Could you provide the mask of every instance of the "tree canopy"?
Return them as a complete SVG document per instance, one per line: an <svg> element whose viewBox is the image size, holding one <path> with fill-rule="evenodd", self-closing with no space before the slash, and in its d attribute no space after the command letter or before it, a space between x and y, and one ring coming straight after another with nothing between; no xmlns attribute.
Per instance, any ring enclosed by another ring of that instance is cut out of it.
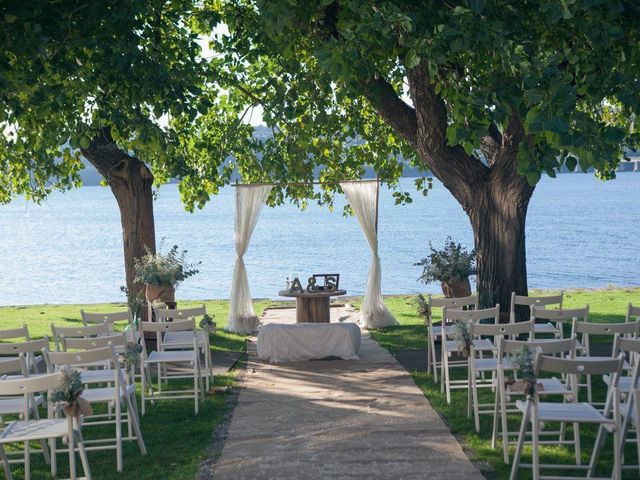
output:
<svg viewBox="0 0 640 480"><path fill-rule="evenodd" d="M283 130L278 151L320 157L327 167L356 158L359 150L341 148L357 135L372 143L360 163L374 154L404 153L410 158L415 156L416 134L415 113L407 95L409 74L420 64L446 106L446 145L462 148L472 158L481 150L490 165L499 133L506 131L514 116L521 122L525 134L518 151L518 172L535 185L543 171L552 176L564 162L572 171L578 163L583 170L594 167L603 178L612 178L624 145L637 147L640 137L632 125L640 104L640 44L639 31L640 5L633 1L567 0L513 1L424 1L284 0L278 1L242 0L216 3L230 29L223 51L236 53L226 58L241 74L242 83L265 107L265 122ZM382 174L396 166L381 163ZM404 119L389 118L396 109ZM384 102L387 108L374 110Z"/></svg>
<svg viewBox="0 0 640 480"><path fill-rule="evenodd" d="M181 189L187 204L202 201L228 180L233 168L223 162L230 155L249 159L246 139L252 129L239 121L237 109L230 107L228 97L218 81L219 59L203 57L201 32L211 32L219 17L209 12L204 16L198 2L188 0L166 2L157 0L88 2L39 0L28 2L3 2L0 6L0 124L5 132L0 137L0 167L3 173L0 182L0 201L6 202L20 193L38 202L54 188L66 189L79 184L80 152L105 133L118 149L149 164L158 185L174 176L185 179ZM210 145L206 157L194 155L198 142L206 142ZM197 119L208 116L206 129L201 130Z"/></svg>

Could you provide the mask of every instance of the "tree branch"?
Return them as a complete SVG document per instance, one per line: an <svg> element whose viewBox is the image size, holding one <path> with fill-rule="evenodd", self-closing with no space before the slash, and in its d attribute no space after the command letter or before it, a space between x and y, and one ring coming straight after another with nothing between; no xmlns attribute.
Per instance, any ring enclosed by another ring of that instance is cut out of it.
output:
<svg viewBox="0 0 640 480"><path fill-rule="evenodd" d="M417 131L416 112L413 108L402 101L391 84L382 78L371 80L362 86L364 95L367 99L389 125L409 143L415 148L417 148Z"/></svg>

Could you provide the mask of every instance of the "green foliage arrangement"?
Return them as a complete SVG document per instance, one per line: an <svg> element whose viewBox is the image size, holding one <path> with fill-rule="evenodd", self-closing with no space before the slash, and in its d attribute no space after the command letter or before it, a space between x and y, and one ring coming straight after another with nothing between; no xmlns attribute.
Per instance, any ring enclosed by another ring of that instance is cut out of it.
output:
<svg viewBox="0 0 640 480"><path fill-rule="evenodd" d="M212 316L205 314L199 323L199 327L203 330L207 332L212 333L216 331L217 327L217 325Z"/></svg>
<svg viewBox="0 0 640 480"><path fill-rule="evenodd" d="M524 345L521 350L515 353L513 357L513 363L520 372L523 385L523 393L529 396L533 396L536 392L537 378L535 371L536 352L526 345Z"/></svg>
<svg viewBox="0 0 640 480"><path fill-rule="evenodd" d="M458 243L453 242L451 237L447 237L444 249L440 250L435 250L430 241L429 246L431 253L426 257L413 265L423 267L423 273L418 279L427 284L434 282L448 282L461 281L477 273L475 262L475 251L469 252Z"/></svg>
<svg viewBox="0 0 640 480"><path fill-rule="evenodd" d="M420 318L424 318L426 323L429 312L429 306L427 301L421 293L416 297L415 301L417 312L417 316Z"/></svg>
<svg viewBox="0 0 640 480"><path fill-rule="evenodd" d="M459 342L459 346L461 354L464 358L468 358L471 353L471 349L473 340L471 336L469 326L466 321L459 320L454 323L454 330L452 335L453 339Z"/></svg>
<svg viewBox="0 0 640 480"><path fill-rule="evenodd" d="M55 388L51 392L51 400L54 402L66 403L68 405L72 405L76 403L78 398L83 391L83 384L82 384L80 372L74 369L63 369L61 377Z"/></svg>
<svg viewBox="0 0 640 480"><path fill-rule="evenodd" d="M133 342L129 342L126 346L124 354L125 367L127 372L130 373L137 367L140 365L140 355L143 349L142 345Z"/></svg>
<svg viewBox="0 0 640 480"><path fill-rule="evenodd" d="M145 247L145 254L135 260L134 264L136 275L136 280L148 285L159 286L171 286L175 287L182 281L200 272L196 267L201 263L187 263L185 259L188 250L179 251L176 244L165 254L161 253L162 244L157 253L153 253L149 249Z"/></svg>

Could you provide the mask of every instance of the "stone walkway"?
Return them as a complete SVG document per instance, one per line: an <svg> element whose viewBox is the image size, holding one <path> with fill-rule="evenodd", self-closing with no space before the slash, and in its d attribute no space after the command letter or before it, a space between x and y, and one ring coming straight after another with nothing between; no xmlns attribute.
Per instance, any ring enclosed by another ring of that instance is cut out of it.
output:
<svg viewBox="0 0 640 480"><path fill-rule="evenodd" d="M273 365L257 360L255 353L255 343L250 344L247 373L222 454L210 473L214 479L349 479L356 478L379 479L482 479L480 472L469 460L437 414L430 406L407 372L389 353L364 333L359 361L313 361ZM294 310L270 310L265 313L264 322L293 320ZM332 307L332 321L349 320L354 310Z"/></svg>

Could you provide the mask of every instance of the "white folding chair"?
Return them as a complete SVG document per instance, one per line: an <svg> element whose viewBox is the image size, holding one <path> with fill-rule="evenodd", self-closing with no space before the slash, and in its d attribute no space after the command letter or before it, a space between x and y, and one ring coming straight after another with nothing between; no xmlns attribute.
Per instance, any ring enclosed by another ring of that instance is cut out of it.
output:
<svg viewBox="0 0 640 480"><path fill-rule="evenodd" d="M114 322L121 321L127 320L130 325L133 324L133 317L130 310L107 313L87 312L81 309L81 317L84 325L86 326L98 324L106 324L110 333L114 331Z"/></svg>
<svg viewBox="0 0 640 480"><path fill-rule="evenodd" d="M35 440L46 441L50 442L51 457L50 462L52 477L57 475L57 465L55 439L60 438L66 439L71 480L77 479L75 454L77 445L86 480L91 478L91 474L84 444L79 425L75 422L72 415L66 418L53 418L53 405L48 401L48 409L49 419L30 419L29 397L45 392L51 399L51 392L60 381L61 373L54 373L26 378L0 380L0 397L13 397L22 396L24 408L22 412L22 419L13 421L7 424L0 435L0 458L7 480L13 480L4 448L4 444L19 443L24 443L24 463L25 479L31 479L30 455L31 451L30 442Z"/></svg>
<svg viewBox="0 0 640 480"><path fill-rule="evenodd" d="M163 322L168 321L194 319L197 317L203 317L206 313L206 308L204 304L200 307L177 309L156 309L155 312L157 321ZM204 357L204 368L202 372L205 376L206 388L209 391L210 382L213 378L213 372L209 332L200 329L196 329L197 344ZM162 346L163 350L170 350L190 348L192 340L190 332L186 331L177 331L173 332L166 332L164 336Z"/></svg>
<svg viewBox="0 0 640 480"><path fill-rule="evenodd" d="M640 321L640 305L638 305L634 306L631 302L630 304L629 302L626 317L626 322L635 321Z"/></svg>
<svg viewBox="0 0 640 480"><path fill-rule="evenodd" d="M82 397L91 404L104 404L109 407L109 412L105 414L96 414L84 418L84 424L85 428L94 426L115 425L115 437L86 440L86 451L116 449L117 472L123 472L123 440L136 440L142 455L147 453L140 427L135 396L135 383L128 381L122 369L114 347L120 340L124 340L124 334L119 334L112 338L84 339L66 339L76 347L87 345L95 348L89 350L68 352L48 352L45 356L49 370L52 372L71 367L81 371L81 379L85 387ZM82 373L89 372L96 364L107 363L111 364L109 370L100 370L100 378ZM128 427L128 435L123 437L122 426L125 422ZM104 386L103 379L109 378L109 386ZM124 416L122 410L123 402L127 410ZM90 345L99 343L106 346Z"/></svg>
<svg viewBox="0 0 640 480"><path fill-rule="evenodd" d="M445 332L449 334L452 332L452 326L445 323L444 318L440 325L434 325L433 318L433 308L439 308L468 309L472 308L477 310L479 305L479 298L478 293L467 297L451 298L434 298L429 294L427 301L427 315L425 321L428 330L427 333L428 337L427 348L427 371L432 373L436 383L438 380L438 369L441 368L442 363L437 361L435 345L436 341L441 339L443 326Z"/></svg>
<svg viewBox="0 0 640 480"><path fill-rule="evenodd" d="M62 338L88 338L102 336L110 334L108 324L103 323L86 326L80 326L62 327L51 324L50 327L52 332L54 343L54 351L62 351Z"/></svg>
<svg viewBox="0 0 640 480"><path fill-rule="evenodd" d="M586 357L569 359L538 355L536 360L535 371L538 377L544 372L560 374L569 376L574 395L572 401L563 403L553 402L540 402L537 394L527 396L526 401L518 400L515 405L523 414L516 450L512 467L510 479L515 480L521 467L532 467L534 479L592 478L599 451L594 447L589 465L581 465L577 454L576 465L558 464L541 464L539 456L539 438L540 422L563 422L595 424L599 426L597 438L601 438L605 429L613 435L614 449L614 463L612 476L599 478L621 479L621 464L620 431L621 427L620 412L620 392L617 387L618 380L623 364L622 358L614 359L609 358L590 361L584 361ZM607 404L602 412L589 403L577 401L576 375L583 374L596 375L610 374L612 379L607 395ZM525 437L529 424L532 431L532 464L521 464L521 456ZM541 469L569 469L573 472L587 469L587 477L574 477L541 475ZM574 426L574 435L579 436Z"/></svg>
<svg viewBox="0 0 640 480"><path fill-rule="evenodd" d="M149 383L149 396L151 400L160 399L176 399L193 398L195 405L195 414L198 414L200 397L204 402L204 391L203 387L196 333L195 319L181 321L165 322L138 322L141 340L143 344L142 359L142 367L146 369L153 365L157 366L158 382L158 390L153 392L153 383ZM182 332L184 331L191 332L192 342L189 349L165 351L162 346L163 336L166 332ZM163 378L193 378L193 389L185 390L162 391L162 384ZM144 332L152 332L156 334L157 346L158 350L147 354ZM147 393L145 375L142 375L141 395L142 409L142 415L145 415L145 405ZM191 373L188 375L183 371L172 374L163 375L163 367L168 365L174 368L181 366Z"/></svg>
<svg viewBox="0 0 640 480"><path fill-rule="evenodd" d="M574 319L572 323L572 336L577 339L579 347L577 348L579 355L591 357L590 336L610 336L612 345L616 335L628 338L636 338L640 332L640 321L620 323L599 323L585 322ZM590 403L594 404L592 397L592 379L590 375L586 375L586 383L578 383L578 387L586 387L587 391L587 399ZM630 370L631 368L629 364L625 362L623 369Z"/></svg>
<svg viewBox="0 0 640 480"><path fill-rule="evenodd" d="M556 308L561 309L563 301L563 290L558 295L538 296L526 296L518 295L514 292L512 292L510 305L510 322L513 323L517 320L528 319L531 311L531 306L535 306L539 308L547 308L552 306L556 306ZM536 325L535 333L553 333L549 331L549 327L544 324ZM518 315L518 310L526 310L526 315Z"/></svg>
<svg viewBox="0 0 640 480"><path fill-rule="evenodd" d="M512 357L526 347L541 354L571 358L575 358L576 342L574 338L549 341L537 341L533 340L525 341L504 338L500 338L498 344L497 390L495 399L492 441L492 448L496 447L498 434L502 433L503 459L505 464L509 464L509 437L517 437L518 432L512 432L508 430L508 413L520 412L515 407L515 401L511 401L513 397L524 396L523 392L511 388L507 383L506 371L513 372L515 382L518 370L512 361ZM550 378L539 378L538 383L542 388L537 395L558 395L570 399L573 395L572 391L563 380L556 377ZM545 436L558 435L558 439L539 442L543 444L572 444L577 452L579 444L575 442L575 436L573 441L565 441L566 424L562 422L560 431L549 431L539 432Z"/></svg>
<svg viewBox="0 0 640 480"><path fill-rule="evenodd" d="M454 327L453 322L466 322L467 324L489 319L495 324L499 322L499 305L493 308L473 310L463 310L453 309L446 307L443 308L443 322L440 335L442 338L442 361L441 392L446 393L447 403L451 404L451 389L469 389L470 385L469 378L462 380L452 380L450 377L450 368L464 368L468 370L468 365L469 361L466 357L455 360L451 358L453 353L459 354L461 352L460 343L456 340L451 339L454 332ZM474 352L491 351L495 348L493 344L489 339L473 339ZM445 321L453 323L448 331Z"/></svg>
<svg viewBox="0 0 640 480"><path fill-rule="evenodd" d="M29 373L24 354L20 352L17 357L5 357L0 360L0 381L10 378L24 378L29 377ZM0 398L0 427L5 426L5 417L15 415L22 415L24 411L24 396L18 396L16 397L10 397ZM29 395L29 405L30 415L35 419L39 419L38 407L44 403L44 396L40 395ZM46 442L42 440L42 452L46 463L49 464L50 460L49 452ZM31 453L36 453L33 449ZM20 454L23 452L14 452Z"/></svg>
<svg viewBox="0 0 640 480"><path fill-rule="evenodd" d="M42 360L41 354L43 350L49 350L49 340L46 336L41 339L10 343L0 343L0 356L17 357L21 352L24 356L27 367L28 373L38 373L38 365Z"/></svg>
<svg viewBox="0 0 640 480"><path fill-rule="evenodd" d="M468 398L468 418L473 410L476 431L480 433L480 414L495 414L495 401L490 404L479 404L478 399L478 388L488 388L495 389L498 369L498 346L500 338L516 339L520 335L526 335L529 340L533 335L533 321L504 324L495 323L487 324L476 322L470 322L470 333L474 341L471 346L468 367L468 376L470 383ZM488 340L496 347L490 351L492 355L486 359L483 355L487 350L476 351L475 342L483 339ZM511 365L508 358L502 361L503 369L509 369ZM478 379L479 374L491 374L491 379Z"/></svg>
<svg viewBox="0 0 640 480"><path fill-rule="evenodd" d="M637 470L640 477L640 363L638 360L640 357L640 338L626 338L616 335L613 352L613 356L617 356L621 354L626 357L633 366L629 375L620 377L618 383L618 387L622 395L626 396L626 400L622 402L621 407L622 424L620 433L622 454L624 460L624 451L626 443L635 443L637 450L637 457L638 463L634 465L623 461L622 469L632 469ZM608 386L612 378L605 375L604 379ZM634 433L634 438L628 438L628 433L633 429ZM596 448L601 448L601 443L597 442Z"/></svg>
<svg viewBox="0 0 640 480"><path fill-rule="evenodd" d="M552 334L556 340L564 338L564 334L563 327L565 322L571 322L576 318L587 323L589 315L589 307L570 309L549 309L538 307L531 305L531 318L536 324L534 330L535 339L539 340L539 334ZM576 348L580 348L579 344Z"/></svg>

